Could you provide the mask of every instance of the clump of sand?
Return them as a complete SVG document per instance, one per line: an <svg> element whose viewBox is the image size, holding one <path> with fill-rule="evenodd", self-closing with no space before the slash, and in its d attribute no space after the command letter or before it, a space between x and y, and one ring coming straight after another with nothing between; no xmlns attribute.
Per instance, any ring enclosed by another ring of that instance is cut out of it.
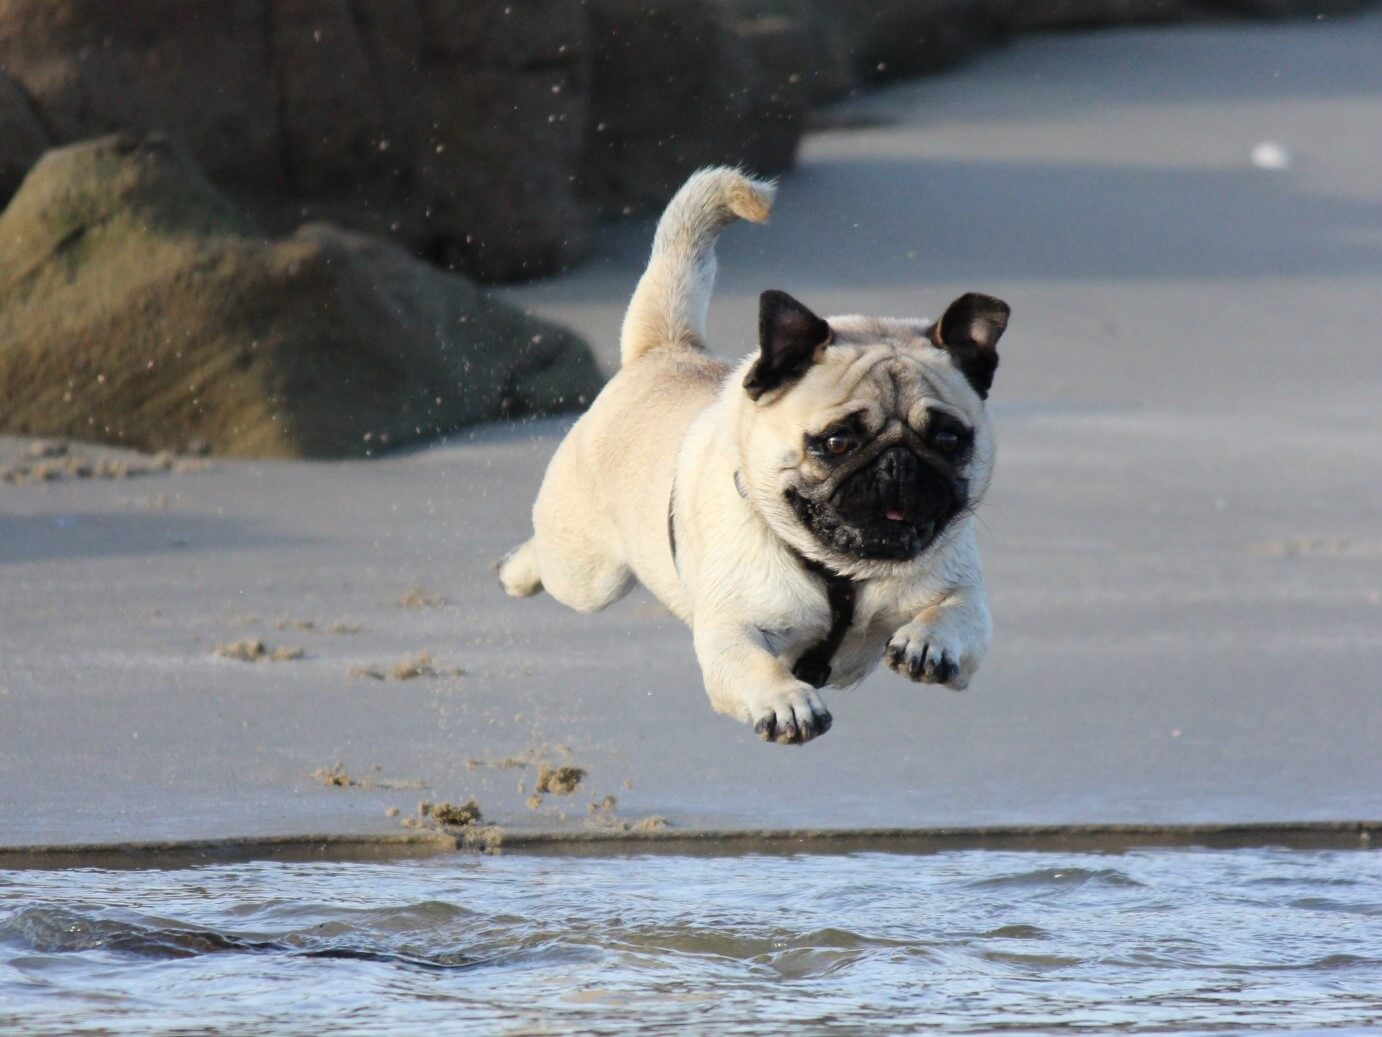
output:
<svg viewBox="0 0 1382 1037"><path fill-rule="evenodd" d="M280 645L271 649L260 639L244 639L239 641L217 644L214 648L214 654L218 657L248 662L259 662L263 661L280 662L297 660L303 658L305 654L304 650L299 646Z"/></svg>
<svg viewBox="0 0 1382 1037"><path fill-rule="evenodd" d="M348 774L341 762L337 762L334 766L327 768L319 768L313 772L313 777L326 787L335 787L339 788L360 787L359 783Z"/></svg>
<svg viewBox="0 0 1382 1037"><path fill-rule="evenodd" d="M0 466L0 482L18 485L51 483L66 480L111 479L126 479L153 475L178 474L206 470L207 461L179 457L167 451L149 455L126 452L100 456L76 454L64 440L41 440L30 444L25 450L20 461Z"/></svg>
<svg viewBox="0 0 1382 1037"><path fill-rule="evenodd" d="M427 787L424 782L417 778L403 779L369 778L357 779L348 774L341 762L337 762L333 767L321 768L312 773L314 778L329 787L396 790L407 789L422 789ZM376 765L375 772L380 769Z"/></svg>
<svg viewBox="0 0 1382 1037"><path fill-rule="evenodd" d="M458 677L464 675L464 670L459 667L447 667L439 666L428 653L423 652L395 663L391 671L391 676L396 680L407 680L422 677Z"/></svg>
<svg viewBox="0 0 1382 1037"><path fill-rule="evenodd" d="M400 827L412 830L439 830L457 836L457 847L492 854L498 854L503 841L503 830L496 826L483 824L482 811L473 798L462 804L426 801L419 802L415 814L400 818ZM390 818L398 815L397 808L391 808Z"/></svg>
<svg viewBox="0 0 1382 1037"><path fill-rule="evenodd" d="M401 607L417 609L426 608L439 608L448 604L447 599L439 595L434 594L421 586L412 589L400 597L398 603Z"/></svg>
<svg viewBox="0 0 1382 1037"><path fill-rule="evenodd" d="M362 629L361 624L340 621L327 624L323 624L311 619L300 619L289 617L284 617L277 620L275 624L278 630L283 631L293 630L305 632L334 634L338 635L359 633Z"/></svg>
<svg viewBox="0 0 1382 1037"><path fill-rule="evenodd" d="M267 655L266 647L262 641L255 639L246 639L238 641L225 643L218 643L214 648L214 654L219 657L244 661L258 661Z"/></svg>
<svg viewBox="0 0 1382 1037"><path fill-rule="evenodd" d="M536 787L536 793L550 793L558 795L568 795L576 791L587 772L582 768L565 765L553 768L544 763L539 765L539 769Z"/></svg>
<svg viewBox="0 0 1382 1037"><path fill-rule="evenodd" d="M38 460L66 456L70 448L69 444L62 440L39 440L29 444L23 453L24 458L31 460Z"/></svg>
<svg viewBox="0 0 1382 1037"><path fill-rule="evenodd" d="M439 824L446 826L456 826L460 827L478 825L483 819L481 811L476 801L472 798L465 803L458 805L447 802L436 803L432 806L431 817Z"/></svg>
<svg viewBox="0 0 1382 1037"><path fill-rule="evenodd" d="M527 767L531 761L525 757L507 756L498 760L487 760L480 758L472 758L467 761L467 770L473 771L481 767L487 767L497 769L519 769Z"/></svg>
<svg viewBox="0 0 1382 1037"><path fill-rule="evenodd" d="M629 833L644 833L658 831L671 827L664 817L650 816L632 822L616 818L617 798L610 793L598 801L593 801L588 805L589 824L601 830Z"/></svg>
<svg viewBox="0 0 1382 1037"><path fill-rule="evenodd" d="M396 680L401 681L422 678L458 678L465 675L465 670L461 667L440 665L427 652L420 652L400 660L387 670L377 665L359 665L351 667L350 673L352 677L379 680Z"/></svg>
<svg viewBox="0 0 1382 1037"><path fill-rule="evenodd" d="M459 848L466 849L491 855L499 855L502 851L504 833L502 828L492 825L487 826L468 826L462 829L457 844Z"/></svg>

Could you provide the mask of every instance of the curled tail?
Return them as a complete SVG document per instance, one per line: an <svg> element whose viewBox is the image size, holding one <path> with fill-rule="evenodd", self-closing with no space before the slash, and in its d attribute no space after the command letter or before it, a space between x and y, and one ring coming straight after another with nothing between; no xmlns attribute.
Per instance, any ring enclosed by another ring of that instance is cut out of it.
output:
<svg viewBox="0 0 1382 1037"><path fill-rule="evenodd" d="M710 167L695 172L669 202L659 222L649 263L632 297L621 331L621 363L626 365L661 344L703 349L706 315L716 273L715 242L722 229L738 217L758 224L769 218L776 185L755 179L729 167Z"/></svg>

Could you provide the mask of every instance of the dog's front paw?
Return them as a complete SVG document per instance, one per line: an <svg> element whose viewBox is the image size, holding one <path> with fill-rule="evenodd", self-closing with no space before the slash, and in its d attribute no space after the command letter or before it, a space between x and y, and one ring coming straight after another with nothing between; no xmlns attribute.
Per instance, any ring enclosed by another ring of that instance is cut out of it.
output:
<svg viewBox="0 0 1382 1037"><path fill-rule="evenodd" d="M914 681L931 684L941 684L956 690L963 690L979 664L985 645L968 641L957 631L942 624L927 623L919 620L907 625L893 635L885 651L885 659L889 667Z"/></svg>
<svg viewBox="0 0 1382 1037"><path fill-rule="evenodd" d="M745 712L755 731L763 740L780 744L801 744L823 734L831 728L832 716L814 688L802 681L793 686L757 696L746 697Z"/></svg>

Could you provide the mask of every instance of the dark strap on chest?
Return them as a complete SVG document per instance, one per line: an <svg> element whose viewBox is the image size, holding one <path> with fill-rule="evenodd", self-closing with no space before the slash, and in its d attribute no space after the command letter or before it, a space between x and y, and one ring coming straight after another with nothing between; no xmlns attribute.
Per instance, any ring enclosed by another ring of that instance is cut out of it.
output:
<svg viewBox="0 0 1382 1037"><path fill-rule="evenodd" d="M808 648L798 659L792 671L795 677L818 688L825 686L831 675L831 662L854 620L857 590L855 581L793 551L803 567L821 577L825 582L831 617L831 626L823 639Z"/></svg>
<svg viewBox="0 0 1382 1037"><path fill-rule="evenodd" d="M824 579L831 616L831 625L824 638L812 645L799 657L792 670L794 677L818 688L823 687L831 676L831 663L854 619L858 584L851 578L837 573L820 563L805 557L793 549L788 548L803 568ZM677 552L675 524L675 483L668 501L667 528L670 553L675 568Z"/></svg>

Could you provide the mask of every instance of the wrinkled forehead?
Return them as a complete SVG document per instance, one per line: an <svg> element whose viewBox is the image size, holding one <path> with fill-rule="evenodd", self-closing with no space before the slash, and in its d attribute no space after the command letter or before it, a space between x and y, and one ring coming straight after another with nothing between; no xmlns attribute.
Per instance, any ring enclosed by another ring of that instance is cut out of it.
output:
<svg viewBox="0 0 1382 1037"><path fill-rule="evenodd" d="M835 338L803 381L811 384L805 396L815 401L816 415L825 416L827 412L864 410L874 414L880 424L895 416L919 427L927 410L947 411L971 425L980 422L983 404L947 356L926 337L927 321L882 320L875 318L846 317L829 319Z"/></svg>
<svg viewBox="0 0 1382 1037"><path fill-rule="evenodd" d="M827 321L833 333L833 341L846 345L865 347L875 345L891 345L903 347L925 340L927 332L933 322L924 318L885 318L857 315L830 316Z"/></svg>

